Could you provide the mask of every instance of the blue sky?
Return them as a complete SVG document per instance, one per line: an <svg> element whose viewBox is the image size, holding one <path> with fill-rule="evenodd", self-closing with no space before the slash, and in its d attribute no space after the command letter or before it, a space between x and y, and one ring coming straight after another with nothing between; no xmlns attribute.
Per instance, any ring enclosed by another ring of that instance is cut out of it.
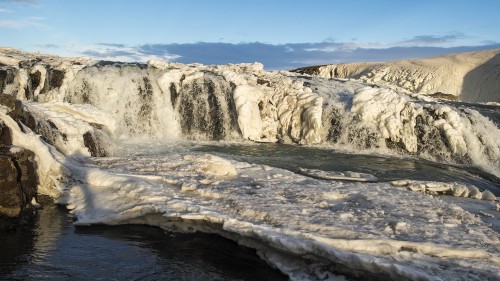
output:
<svg viewBox="0 0 500 281"><path fill-rule="evenodd" d="M309 65L361 61L381 61L432 56L458 52L500 48L500 0L421 0L417 1L375 0L340 1L328 0L264 0L241 1L235 0L169 0L0 0L0 46L67 56L88 56L98 59L130 61L145 61L151 58L158 58L186 63L197 62L207 64L231 63L260 61L269 69L285 69Z"/></svg>

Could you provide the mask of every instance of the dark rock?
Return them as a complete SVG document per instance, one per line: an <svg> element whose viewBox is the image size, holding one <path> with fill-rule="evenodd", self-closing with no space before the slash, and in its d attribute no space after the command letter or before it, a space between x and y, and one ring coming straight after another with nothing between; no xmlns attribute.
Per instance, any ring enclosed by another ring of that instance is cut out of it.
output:
<svg viewBox="0 0 500 281"><path fill-rule="evenodd" d="M1 66L0 69L0 94L3 93L6 85L11 84L13 83L16 75L15 71L16 70L12 68L7 66Z"/></svg>
<svg viewBox="0 0 500 281"><path fill-rule="evenodd" d="M0 155L0 215L11 217L16 216L20 213L22 205L21 198L19 195L19 191L17 178L18 178L17 170L10 156L4 155Z"/></svg>
<svg viewBox="0 0 500 281"><path fill-rule="evenodd" d="M93 157L102 157L107 156L107 153L103 147L100 143L101 142L97 135L91 132L86 132L83 136L85 148L86 146L89 150L89 151ZM97 129L95 132L97 133Z"/></svg>
<svg viewBox="0 0 500 281"><path fill-rule="evenodd" d="M38 181L36 170L36 165L34 159L34 153L23 148L13 146L9 147L0 147L0 218L5 217L15 217L21 214L22 211L32 208L31 202L36 196Z"/></svg>
<svg viewBox="0 0 500 281"><path fill-rule="evenodd" d="M0 147L11 146L12 144L12 139L11 132L10 128L5 125L1 120L0 123Z"/></svg>
<svg viewBox="0 0 500 281"><path fill-rule="evenodd" d="M323 66L327 66L325 65L318 65L314 66L309 66L295 69L290 71L290 72L294 72L302 74L315 75L319 74L318 73L318 69Z"/></svg>
<svg viewBox="0 0 500 281"><path fill-rule="evenodd" d="M34 66L41 61L41 58L37 58L28 60L20 61L19 63L19 67L22 68L28 69Z"/></svg>
<svg viewBox="0 0 500 281"><path fill-rule="evenodd" d="M260 78L257 79L257 84L262 85L264 85L269 87L271 86L271 82Z"/></svg>
<svg viewBox="0 0 500 281"><path fill-rule="evenodd" d="M9 112L6 114L8 115L17 122L23 124L27 126L34 131L36 130L34 130L36 126L36 122L34 118L29 111L28 111L24 109L22 101L18 100L14 100L14 108Z"/></svg>
<svg viewBox="0 0 500 281"><path fill-rule="evenodd" d="M435 92L434 94L428 95L434 98L441 99L445 99L453 101L458 101L460 97L449 94L447 94L440 92Z"/></svg>
<svg viewBox="0 0 500 281"><path fill-rule="evenodd" d="M106 61L102 60L95 63L93 66L100 68L103 67L114 67L118 68L127 67L136 67L142 70L145 69L147 69L148 65L143 63L133 62L126 62L110 61Z"/></svg>
<svg viewBox="0 0 500 281"><path fill-rule="evenodd" d="M30 74L30 78L31 84L32 89L36 89L40 84L41 80L41 72L37 70L33 73Z"/></svg>
<svg viewBox="0 0 500 281"><path fill-rule="evenodd" d="M48 78L49 90L54 88L58 88L62 85L65 74L63 71L55 69L49 69L48 74Z"/></svg>
<svg viewBox="0 0 500 281"><path fill-rule="evenodd" d="M7 107L11 109L14 109L15 107L16 98L14 96L6 94L0 94L0 105L2 105Z"/></svg>

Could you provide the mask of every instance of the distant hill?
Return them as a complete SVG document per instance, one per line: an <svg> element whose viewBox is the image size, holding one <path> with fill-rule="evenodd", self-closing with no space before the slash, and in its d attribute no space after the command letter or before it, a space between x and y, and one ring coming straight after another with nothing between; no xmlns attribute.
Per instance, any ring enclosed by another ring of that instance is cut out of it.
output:
<svg viewBox="0 0 500 281"><path fill-rule="evenodd" d="M307 67L292 70L295 72L331 78L352 78L371 83L392 84L416 93L421 93L433 96L472 102L500 102L500 49L462 53L422 59L401 60L382 63L372 62L324 65Z"/></svg>

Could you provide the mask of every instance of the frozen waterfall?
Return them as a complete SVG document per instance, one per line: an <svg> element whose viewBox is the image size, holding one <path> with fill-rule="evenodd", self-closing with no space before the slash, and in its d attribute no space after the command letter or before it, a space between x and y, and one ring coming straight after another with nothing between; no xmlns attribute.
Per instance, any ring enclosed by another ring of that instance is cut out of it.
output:
<svg viewBox="0 0 500 281"><path fill-rule="evenodd" d="M478 166L491 173L500 176L500 130L495 123L474 110L433 101L428 98L416 98L397 88L356 82L297 75L285 72L265 72L261 64L249 64L218 66L186 65L153 60L146 64L132 64L109 62L96 62L82 59L66 60L19 60L16 64L2 66L2 93L16 96L23 100L40 102L31 110L34 115L44 112L41 107L55 107L50 103L68 103L73 107L78 104L91 104L114 122L112 128L106 125L106 132L113 138L186 139L199 140L235 140L248 139L253 141L327 145L350 150L362 150L368 153L396 153L414 155L437 161ZM64 147L64 139L58 147ZM102 134L94 130L92 134Z"/></svg>

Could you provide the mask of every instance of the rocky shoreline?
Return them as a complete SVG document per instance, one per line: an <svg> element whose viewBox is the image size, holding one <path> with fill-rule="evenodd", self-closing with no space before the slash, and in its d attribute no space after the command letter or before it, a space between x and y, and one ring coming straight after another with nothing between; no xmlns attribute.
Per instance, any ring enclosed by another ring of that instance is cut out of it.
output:
<svg viewBox="0 0 500 281"><path fill-rule="evenodd" d="M14 228L22 223L32 215L37 204L37 192L38 180L36 172L36 167L35 156L33 152L24 148L12 145L11 129L0 121L0 230L4 230ZM0 98L0 104L12 109L15 104L15 99L3 94Z"/></svg>

